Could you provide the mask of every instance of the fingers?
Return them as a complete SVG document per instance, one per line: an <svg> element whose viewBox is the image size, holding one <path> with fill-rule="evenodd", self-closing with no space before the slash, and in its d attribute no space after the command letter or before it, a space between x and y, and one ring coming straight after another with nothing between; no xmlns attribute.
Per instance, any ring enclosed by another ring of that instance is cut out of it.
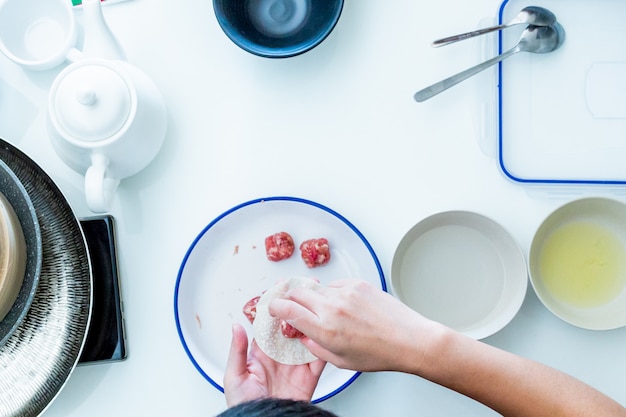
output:
<svg viewBox="0 0 626 417"><path fill-rule="evenodd" d="M340 359L337 355L326 349L313 340L305 336L306 337L301 338L300 340L311 353L318 358L324 364L328 362L333 364L341 368L341 363Z"/></svg>
<svg viewBox="0 0 626 417"><path fill-rule="evenodd" d="M361 281L356 279L352 279L346 278L348 279L341 279L333 281L332 282L328 284L328 288L340 288L351 285L354 285L364 281Z"/></svg>
<svg viewBox="0 0 626 417"><path fill-rule="evenodd" d="M288 290L282 299L276 299L271 302L269 306L269 311L272 316L285 320L309 337L318 338L321 330L321 319L330 308L333 302L333 294L343 287L359 281L358 280L340 280L332 282L328 287L318 287L314 289L299 287Z"/></svg>
<svg viewBox="0 0 626 417"><path fill-rule="evenodd" d="M303 287L297 287L289 290L287 286L287 281L282 281L285 282L282 298L273 299L268 306L270 315L287 321L292 324L296 319L300 319L304 316L310 316L311 312L315 315L315 304L323 298L319 296L316 290ZM283 302L283 300L290 300L295 302Z"/></svg>
<svg viewBox="0 0 626 417"><path fill-rule="evenodd" d="M270 305L270 314L285 320L294 320L307 313L297 306L303 307L318 317L319 313L329 301L328 300L331 293L343 287L357 284L362 281L351 279L344 279L331 282L327 287L319 287L315 289L300 287L289 290L284 296L284 300L290 300L296 304L281 303L276 303L272 302Z"/></svg>
<svg viewBox="0 0 626 417"><path fill-rule="evenodd" d="M235 378L247 373L247 361L248 337L244 328L240 324L234 323L232 329L232 336L231 345L225 371L224 382L227 386L229 378Z"/></svg>
<svg viewBox="0 0 626 417"><path fill-rule="evenodd" d="M298 303L288 299L275 299L270 302L269 307L269 311L272 316L285 320L291 324L296 322L314 321L316 318L315 314L310 310L304 306Z"/></svg>
<svg viewBox="0 0 626 417"><path fill-rule="evenodd" d="M325 349L321 347L318 343L306 336L302 338L301 337L300 341L312 354L324 362L328 362L329 356L329 352Z"/></svg>
<svg viewBox="0 0 626 417"><path fill-rule="evenodd" d="M304 307L313 313L317 315L317 311L324 302L326 297L324 296L325 288L320 286L316 289L311 289L302 287L298 287L290 290L285 294L285 298L294 302Z"/></svg>
<svg viewBox="0 0 626 417"><path fill-rule="evenodd" d="M319 378L323 371L326 365L326 361L320 360L322 359L317 359L309 364L309 368L312 374L317 378Z"/></svg>

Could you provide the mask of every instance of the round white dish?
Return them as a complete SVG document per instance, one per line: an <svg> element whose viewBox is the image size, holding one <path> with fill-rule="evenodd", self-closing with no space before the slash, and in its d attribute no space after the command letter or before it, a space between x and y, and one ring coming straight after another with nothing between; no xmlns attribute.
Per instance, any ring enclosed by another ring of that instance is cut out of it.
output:
<svg viewBox="0 0 626 417"><path fill-rule="evenodd" d="M547 242L557 233L572 225L590 225L597 228L598 236L587 236L573 237L573 239L586 239L593 238L592 242L578 242L579 249L586 248L591 251L593 246L602 244L601 240L614 240L617 246L616 251L621 251L621 256L614 259L593 259L598 255L581 253L571 258L571 262L604 262L603 268L615 266L617 270L621 270L620 280L626 282L626 205L620 201L599 197L590 197L572 201L561 206L551 213L541 224L534 235L529 254L529 268L531 283L538 297L551 312L566 322L575 326L592 330L607 330L626 326L626 286L622 285L611 289L611 297L598 305L581 305L566 300L549 288L542 275L540 266L542 253ZM611 265L617 262L623 265ZM592 289L585 289L590 294ZM580 263L579 268L586 267Z"/></svg>
<svg viewBox="0 0 626 417"><path fill-rule="evenodd" d="M245 303L274 285L278 280L295 276L316 277L322 285L340 278L359 278L386 289L382 268L372 248L363 235L343 216L318 203L294 197L270 197L246 202L223 213L205 227L190 246L183 260L176 282L174 298L175 319L181 342L191 361L200 373L216 388L223 392L222 382L231 339L231 327L234 322L242 323L251 337L252 327L242 312ZM329 364L325 369L313 396L313 402L320 402L338 393L359 376L358 372L339 369ZM298 245L305 239L327 237L331 248L331 260L327 265L311 269L307 268L299 255ZM297 248L291 258L278 262L270 262L266 257L264 242L265 237L280 231L291 233Z"/></svg>
<svg viewBox="0 0 626 417"><path fill-rule="evenodd" d="M433 215L417 223L400 241L392 262L391 280L394 294L402 301L421 314L476 339L485 338L500 330L510 322L517 313L523 302L527 287L527 272L525 258L519 246L504 228L487 217L467 211L450 211Z"/></svg>

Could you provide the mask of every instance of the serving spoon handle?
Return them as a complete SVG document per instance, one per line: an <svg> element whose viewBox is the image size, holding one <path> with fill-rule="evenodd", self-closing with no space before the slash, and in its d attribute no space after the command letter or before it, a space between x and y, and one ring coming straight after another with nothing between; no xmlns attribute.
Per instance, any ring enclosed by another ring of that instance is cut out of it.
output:
<svg viewBox="0 0 626 417"><path fill-rule="evenodd" d="M419 91L414 94L415 101L422 102L438 94L463 81L491 66L521 51L523 49L518 45L517 45L504 53L459 73L434 84Z"/></svg>
<svg viewBox="0 0 626 417"><path fill-rule="evenodd" d="M479 36L500 30L507 28L510 24L502 24L498 25L473 31L444 38L436 40L432 43L432 47L438 47L443 46L460 41L474 37Z"/></svg>
<svg viewBox="0 0 626 417"><path fill-rule="evenodd" d="M522 9L511 21L482 29L478 29L470 32L452 36L434 41L432 46L437 47L447 45L459 41L504 29L508 27L523 23L535 26L553 26L556 22L556 17L550 10L536 6L529 6Z"/></svg>

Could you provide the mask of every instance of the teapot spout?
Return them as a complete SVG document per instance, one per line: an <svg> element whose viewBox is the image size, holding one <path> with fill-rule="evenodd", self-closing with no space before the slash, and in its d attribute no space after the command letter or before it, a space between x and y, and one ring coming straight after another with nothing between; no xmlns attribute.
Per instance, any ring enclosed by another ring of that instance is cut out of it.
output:
<svg viewBox="0 0 626 417"><path fill-rule="evenodd" d="M101 0L83 0L84 24L84 33L83 52L82 56L86 58L96 58L126 60L125 54L106 22L102 10Z"/></svg>

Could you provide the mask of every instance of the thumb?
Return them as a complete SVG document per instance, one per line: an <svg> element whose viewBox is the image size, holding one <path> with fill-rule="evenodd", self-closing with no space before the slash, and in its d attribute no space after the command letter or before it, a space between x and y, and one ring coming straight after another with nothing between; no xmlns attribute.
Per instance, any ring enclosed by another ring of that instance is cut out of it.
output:
<svg viewBox="0 0 626 417"><path fill-rule="evenodd" d="M225 371L224 380L224 384L225 386L229 385L229 380L231 381L244 375L247 371L247 361L248 337L244 328L239 324L235 323L232 327L232 337L230 349Z"/></svg>

